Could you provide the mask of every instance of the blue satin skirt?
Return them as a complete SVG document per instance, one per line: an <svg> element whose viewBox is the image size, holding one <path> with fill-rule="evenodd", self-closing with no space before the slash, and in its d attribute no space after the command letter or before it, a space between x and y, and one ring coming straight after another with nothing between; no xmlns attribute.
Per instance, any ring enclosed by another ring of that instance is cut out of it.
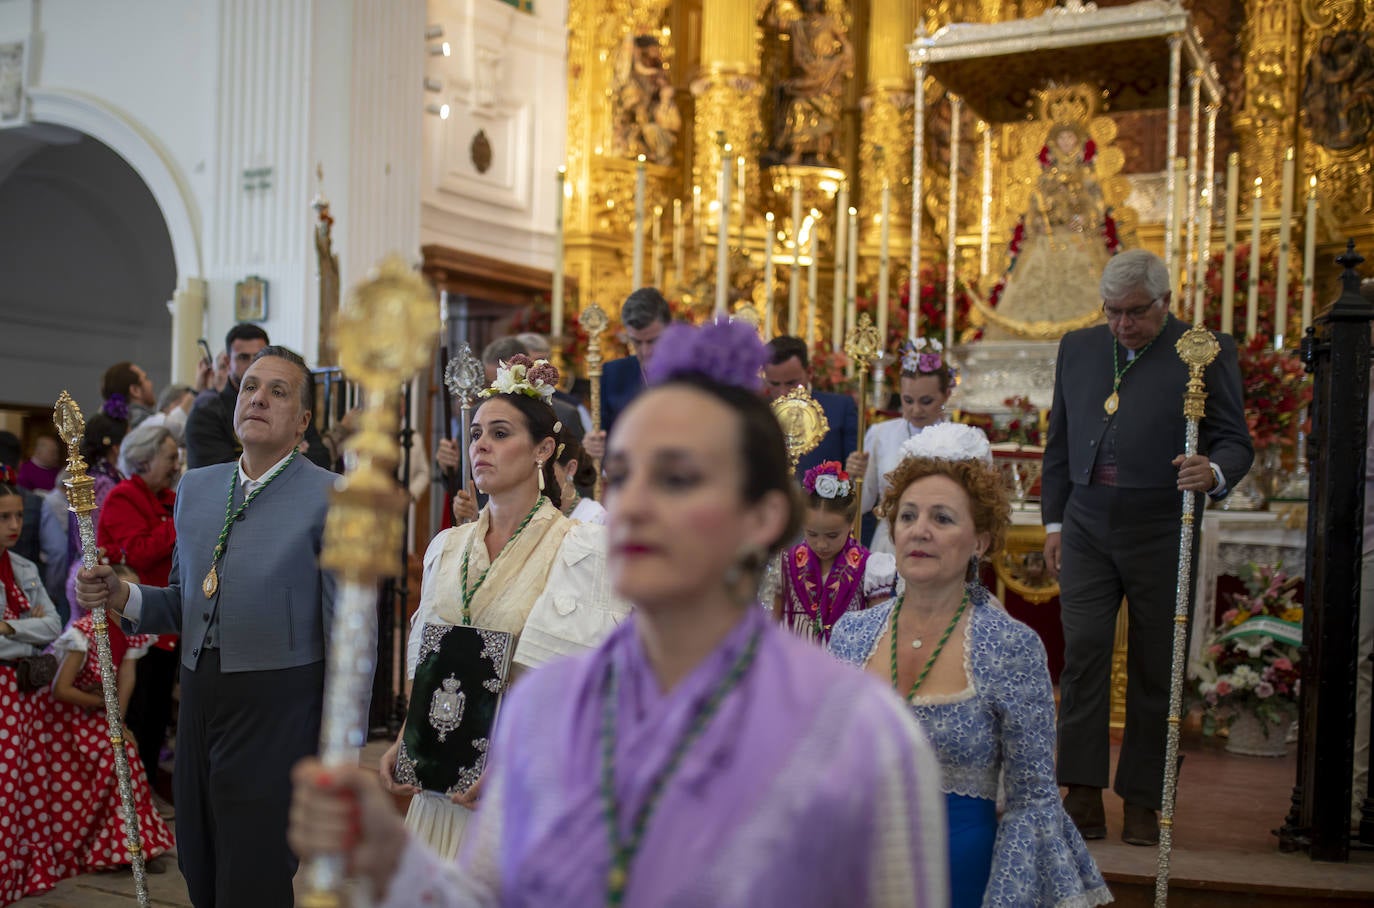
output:
<svg viewBox="0 0 1374 908"><path fill-rule="evenodd" d="M996 803L991 800L948 793L946 797L947 819L949 830L949 853L952 908L977 908L982 905L989 878L997 829Z"/></svg>

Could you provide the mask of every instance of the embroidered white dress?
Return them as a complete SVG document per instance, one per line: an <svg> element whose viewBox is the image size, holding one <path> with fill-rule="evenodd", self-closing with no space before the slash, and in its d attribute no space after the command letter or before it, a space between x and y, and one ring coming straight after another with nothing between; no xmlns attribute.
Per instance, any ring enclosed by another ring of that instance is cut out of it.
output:
<svg viewBox="0 0 1374 908"><path fill-rule="evenodd" d="M511 678L559 657L589 651L599 645L629 612L629 606L611 594L605 567L606 540L604 527L573 522L562 516L547 500L521 536L507 545L514 546L493 568L471 604L473 625L509 633L517 639ZM424 556L421 601L413 618L407 646L407 677L414 677L424 625L461 623L461 565L469 539L480 540L472 548L468 572L471 585L490 565L482 540L490 524L488 512L483 511L478 521L443 531L433 539ZM436 852L449 859L456 857L471 811L438 793L424 792L412 798L405 823Z"/></svg>

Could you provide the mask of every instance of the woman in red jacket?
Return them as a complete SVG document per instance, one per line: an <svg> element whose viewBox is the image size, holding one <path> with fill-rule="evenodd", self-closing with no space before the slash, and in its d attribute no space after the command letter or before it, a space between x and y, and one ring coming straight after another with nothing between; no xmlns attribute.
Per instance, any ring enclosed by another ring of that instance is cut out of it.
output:
<svg viewBox="0 0 1374 908"><path fill-rule="evenodd" d="M175 439L165 426L139 426L126 436L120 451L120 469L127 477L111 490L98 514L97 540L111 562L127 564L145 585L167 586L176 538L173 519L174 487L180 476L180 453ZM170 719L178 663L176 635L160 636L145 656L137 661L137 680L126 719L147 772L149 785L156 791L160 753ZM162 813L169 813L160 798L156 798Z"/></svg>

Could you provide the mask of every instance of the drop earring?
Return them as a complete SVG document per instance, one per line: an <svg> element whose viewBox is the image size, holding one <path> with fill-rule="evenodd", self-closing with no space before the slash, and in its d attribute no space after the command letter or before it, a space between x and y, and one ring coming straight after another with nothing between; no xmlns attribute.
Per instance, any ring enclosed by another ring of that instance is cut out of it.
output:
<svg viewBox="0 0 1374 908"><path fill-rule="evenodd" d="M545 479L542 461L536 461L536 465L538 481L538 489L542 494L545 490Z"/></svg>

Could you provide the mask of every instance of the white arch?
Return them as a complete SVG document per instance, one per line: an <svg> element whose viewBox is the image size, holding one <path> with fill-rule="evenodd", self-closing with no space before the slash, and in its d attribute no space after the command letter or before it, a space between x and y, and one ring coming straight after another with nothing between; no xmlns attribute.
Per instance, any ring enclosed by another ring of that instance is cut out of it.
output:
<svg viewBox="0 0 1374 908"><path fill-rule="evenodd" d="M178 285L168 289L169 299L179 286L192 279L198 279L202 274L199 236L193 214L194 202L190 191L170 157L151 134L129 116L100 99L80 92L31 86L28 93L32 121L56 124L80 131L104 143L128 163L145 183L162 212L171 242Z"/></svg>

